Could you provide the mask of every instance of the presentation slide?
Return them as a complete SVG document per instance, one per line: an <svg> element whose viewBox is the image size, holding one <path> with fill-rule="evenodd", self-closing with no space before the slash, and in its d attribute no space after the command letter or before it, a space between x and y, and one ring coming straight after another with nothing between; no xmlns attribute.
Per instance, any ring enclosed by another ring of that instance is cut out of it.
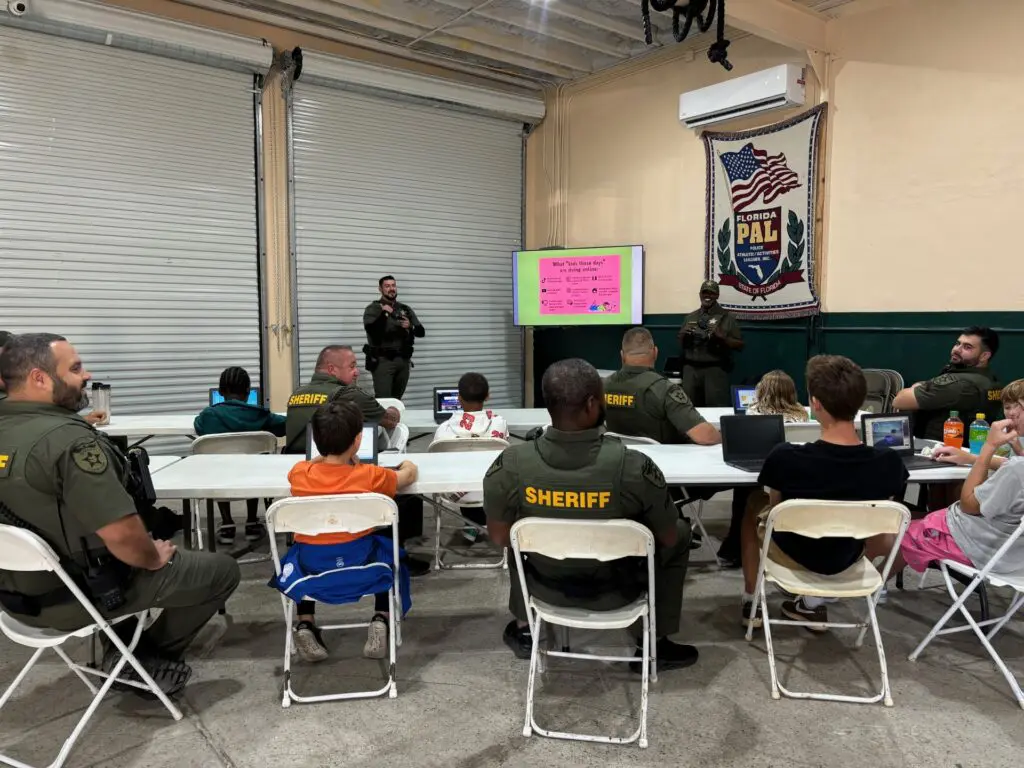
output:
<svg viewBox="0 0 1024 768"><path fill-rule="evenodd" d="M550 250L520 251L513 253L514 322L515 326L568 326L641 324L643 314L643 247L636 245Z"/></svg>

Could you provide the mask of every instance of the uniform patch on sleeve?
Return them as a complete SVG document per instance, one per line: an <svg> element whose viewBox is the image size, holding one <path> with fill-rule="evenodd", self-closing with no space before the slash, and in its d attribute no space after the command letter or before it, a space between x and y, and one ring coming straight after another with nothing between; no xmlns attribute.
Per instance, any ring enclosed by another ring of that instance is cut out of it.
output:
<svg viewBox="0 0 1024 768"><path fill-rule="evenodd" d="M659 467L655 464L651 458L645 456L642 470L642 474L645 479L657 488L664 488L666 485L665 477Z"/></svg>
<svg viewBox="0 0 1024 768"><path fill-rule="evenodd" d="M73 447L71 456L76 466L86 473L99 475L104 473L108 468L109 464L107 456L97 440L79 442Z"/></svg>
<svg viewBox="0 0 1024 768"><path fill-rule="evenodd" d="M950 385L956 382L956 378L953 374L945 373L933 379L931 383L938 386Z"/></svg>
<svg viewBox="0 0 1024 768"><path fill-rule="evenodd" d="M497 472L502 469L503 463L503 453L500 453L492 463L485 474L485 478L490 477Z"/></svg>
<svg viewBox="0 0 1024 768"><path fill-rule="evenodd" d="M10 471L14 461L15 455L15 451L11 451L0 449L0 478L9 476Z"/></svg>
<svg viewBox="0 0 1024 768"><path fill-rule="evenodd" d="M682 387L677 384L672 384L669 388L667 394L670 399L678 403L686 405L690 403L689 399Z"/></svg>

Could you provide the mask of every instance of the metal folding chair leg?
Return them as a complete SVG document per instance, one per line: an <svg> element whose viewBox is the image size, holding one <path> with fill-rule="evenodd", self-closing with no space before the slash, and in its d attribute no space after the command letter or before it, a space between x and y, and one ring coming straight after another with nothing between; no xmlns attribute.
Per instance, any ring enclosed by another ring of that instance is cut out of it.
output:
<svg viewBox="0 0 1024 768"><path fill-rule="evenodd" d="M443 561L441 544L442 522L442 512L458 519L464 525L473 527L482 532L486 532L486 527L469 520L458 513L445 507L440 503L429 497L428 501L435 509L435 533L434 562L433 567L435 571L448 570L477 569L497 569L508 570L508 548L502 548L502 556L500 561L494 562L486 562L451 564L447 564Z"/></svg>

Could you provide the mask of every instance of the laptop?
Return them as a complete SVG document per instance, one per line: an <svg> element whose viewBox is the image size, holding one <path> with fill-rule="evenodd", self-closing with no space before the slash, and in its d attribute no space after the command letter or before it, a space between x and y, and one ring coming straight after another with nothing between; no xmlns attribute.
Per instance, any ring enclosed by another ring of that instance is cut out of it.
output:
<svg viewBox="0 0 1024 768"><path fill-rule="evenodd" d="M364 422L361 442L357 457L360 463L377 465L378 461L378 424L374 422ZM306 459L310 460L319 456L313 437L313 431L311 423L306 429Z"/></svg>
<svg viewBox="0 0 1024 768"><path fill-rule="evenodd" d="M883 413L881 414L863 414L862 419L862 434L864 443L869 446L890 448L897 452L908 470L947 468L949 466L928 457L917 455L915 447L911 414L907 413Z"/></svg>
<svg viewBox="0 0 1024 768"><path fill-rule="evenodd" d="M754 401L755 397L756 387L752 386L732 386L732 401L735 414L739 415L743 415Z"/></svg>
<svg viewBox="0 0 1024 768"><path fill-rule="evenodd" d="M767 457L774 447L786 442L783 416L779 415L730 415L725 415L720 418L723 457L726 464L735 468L754 473L760 472Z"/></svg>
<svg viewBox="0 0 1024 768"><path fill-rule="evenodd" d="M209 405L215 405L224 402L225 399L218 388L209 388ZM255 387L250 389L246 402L250 405L256 406L260 404L260 389Z"/></svg>
<svg viewBox="0 0 1024 768"><path fill-rule="evenodd" d="M433 388L434 417L435 423L440 424L445 422L450 418L452 414L461 410L461 406L458 397L459 393L457 388Z"/></svg>

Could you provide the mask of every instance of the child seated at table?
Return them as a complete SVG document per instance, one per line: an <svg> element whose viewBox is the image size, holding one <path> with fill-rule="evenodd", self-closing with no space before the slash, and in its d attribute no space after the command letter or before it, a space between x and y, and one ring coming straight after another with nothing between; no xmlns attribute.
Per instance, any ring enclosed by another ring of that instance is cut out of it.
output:
<svg viewBox="0 0 1024 768"><path fill-rule="evenodd" d="M294 640L297 653L306 662L318 662L327 658L327 650L315 621L315 600L336 604L356 601L366 594L374 594L374 611L363 653L368 658L380 659L387 655L390 602L388 590L393 576L392 570L362 567L376 563L393 564L391 529L370 529L356 533L340 532L309 536L296 534L294 544L282 559L282 575L271 580L270 584L298 603ZM299 461L288 474L292 496L377 493L394 498L397 492L415 482L418 468L412 463L404 460L396 470L358 462L357 454L362 440L363 418L358 406L349 401L331 401L317 410L311 420L313 439L320 456L310 461ZM399 572L403 616L411 606L408 568L401 562Z"/></svg>
<svg viewBox="0 0 1024 768"><path fill-rule="evenodd" d="M220 377L218 390L225 400L203 409L194 421L194 429L197 436L228 433L265 431L281 438L285 433L285 417L274 413L261 405L252 405L247 402L251 385L250 376L244 368L235 366L224 369ZM230 501L219 501L221 524L217 532L218 543L227 546L233 545L236 534L236 529L231 513ZM257 541L263 537L263 528L257 519L258 499L248 499L245 537L249 541Z"/></svg>
<svg viewBox="0 0 1024 768"><path fill-rule="evenodd" d="M994 422L967 479L964 483L959 500L947 508L931 512L922 519L912 521L901 543L900 552L892 570L895 575L906 565L921 573L933 562L945 559L982 569L1017 529L1024 515L1024 452L1019 439L1024 432L1024 379L1010 383L1005 389L1017 394L1015 398L1003 401L1006 420ZM1002 556L993 569L992 574L1017 577L1024 576L1024 537L1020 537ZM1004 446L1010 446L1010 458L996 465L994 461L997 451ZM989 477L993 464L999 468Z"/></svg>
<svg viewBox="0 0 1024 768"><path fill-rule="evenodd" d="M509 440L509 431L505 419L484 407L489 397L489 383L484 375L470 371L461 377L458 384L460 410L455 413L435 431L434 442L445 440L488 437ZM459 504L462 516L482 527L487 523L482 507L483 494L474 492L462 494L446 494L444 498L450 502ZM480 536L480 529L467 525L463 530L463 536L472 544Z"/></svg>

